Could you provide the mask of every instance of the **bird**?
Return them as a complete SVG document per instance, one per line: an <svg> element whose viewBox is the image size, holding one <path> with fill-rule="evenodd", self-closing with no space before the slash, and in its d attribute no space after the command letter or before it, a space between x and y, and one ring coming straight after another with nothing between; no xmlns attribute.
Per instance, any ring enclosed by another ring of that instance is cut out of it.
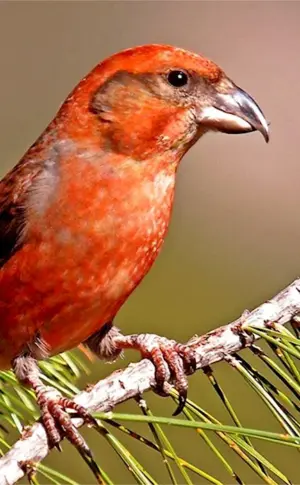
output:
<svg viewBox="0 0 300 485"><path fill-rule="evenodd" d="M233 82L217 64L201 55L170 45L149 44L130 48L112 55L94 67L70 93L52 121L13 169L0 181L0 370L12 368L18 380L35 392L50 446L58 446L62 433L77 447L86 450L87 444L72 423L70 416L75 410L87 422L94 422L87 410L44 384L38 362L83 344L101 359L113 360L126 348L139 350L142 356L151 359L155 367L155 377L158 392L164 393L166 383L171 379L180 396L177 414L183 409L188 387L185 369L195 369L195 352L187 345L150 333L125 335L114 324L114 318L123 304L148 272L159 253L166 236L172 212L177 168L183 156L203 135L210 131L238 134L259 131L268 142L269 128L265 116L253 98Z"/></svg>

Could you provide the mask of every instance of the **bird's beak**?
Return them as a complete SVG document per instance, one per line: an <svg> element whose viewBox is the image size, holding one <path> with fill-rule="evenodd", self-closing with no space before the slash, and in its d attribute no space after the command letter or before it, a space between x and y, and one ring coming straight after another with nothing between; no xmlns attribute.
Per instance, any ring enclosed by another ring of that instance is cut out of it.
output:
<svg viewBox="0 0 300 485"><path fill-rule="evenodd" d="M269 140L269 131L268 124L261 110L255 101L244 91L235 85L231 85L227 92L215 92L209 99L209 105L200 107L198 122L209 129L215 130L227 133L244 133L258 130L263 136L267 143Z"/></svg>

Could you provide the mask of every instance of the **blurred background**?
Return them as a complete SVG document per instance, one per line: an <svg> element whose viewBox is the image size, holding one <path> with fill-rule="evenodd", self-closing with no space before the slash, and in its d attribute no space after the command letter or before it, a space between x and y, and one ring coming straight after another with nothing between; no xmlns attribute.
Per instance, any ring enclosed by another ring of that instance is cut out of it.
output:
<svg viewBox="0 0 300 485"><path fill-rule="evenodd" d="M257 100L271 124L271 140L267 146L259 133L236 136L212 134L206 136L185 156L178 174L176 199L170 231L162 252L153 269L120 312L116 322L126 332L155 332L183 341L195 334L204 333L239 316L246 309L250 309L272 296L298 276L300 269L300 208L299 119L300 109L299 2L215 2L161 1L125 2L22 2L0 2L0 55L1 63L0 96L1 114L0 118L1 176L15 164L52 118L70 90L99 61L119 50L143 43L168 43L201 53L217 62L233 80ZM263 405L250 392L238 376L224 364L218 364L214 369L231 397L241 396L234 401L244 426L269 427L279 431ZM178 452L184 452L189 442L189 456L197 465L218 474L219 479L228 482L228 477L205 446L193 445L192 437L171 429L169 434L175 441ZM92 479L86 466L66 444L64 454L52 453L46 463L69 474L83 484L90 483ZM97 456L118 483L131 483L132 479L101 439L88 431L87 437ZM190 396L207 409L224 419L225 413L204 376L197 375L190 378ZM290 470L293 483L300 482L300 474L296 454L273 445L277 465L285 471ZM87 381L92 382L131 361L140 358L136 353L129 353L124 360L110 366L96 361ZM161 484L169 481L164 468L156 463L156 457L137 448L137 454ZM171 403L155 396L148 396L155 414L170 414L173 409ZM126 404L117 409L138 412L134 404ZM242 469L248 484L253 482L252 471ZM236 458L236 470L244 466Z"/></svg>

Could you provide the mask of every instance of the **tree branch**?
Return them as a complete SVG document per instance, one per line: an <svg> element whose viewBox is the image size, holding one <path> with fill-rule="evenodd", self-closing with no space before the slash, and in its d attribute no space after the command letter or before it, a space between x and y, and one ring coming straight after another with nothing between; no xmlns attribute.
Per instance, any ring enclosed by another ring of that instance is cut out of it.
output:
<svg viewBox="0 0 300 485"><path fill-rule="evenodd" d="M221 360L226 356L239 351L252 343L255 337L242 330L245 325L250 325L260 328L265 328L269 322L276 322L283 325L291 321L293 317L300 313L300 277L270 300L258 307L250 313L246 312L237 320L200 337L194 337L187 343L195 348L197 357L197 370ZM154 366L149 360L145 359L136 364L130 364L126 369L113 372L109 377L100 381L87 391L80 392L73 400L84 406L91 412L103 412L112 410L116 405L149 390L154 383ZM43 460L50 451L45 431L41 423L36 422L15 444L8 453L0 459L0 485L12 485L25 475L24 463L36 464ZM71 421L77 428L84 424L80 418L75 418Z"/></svg>

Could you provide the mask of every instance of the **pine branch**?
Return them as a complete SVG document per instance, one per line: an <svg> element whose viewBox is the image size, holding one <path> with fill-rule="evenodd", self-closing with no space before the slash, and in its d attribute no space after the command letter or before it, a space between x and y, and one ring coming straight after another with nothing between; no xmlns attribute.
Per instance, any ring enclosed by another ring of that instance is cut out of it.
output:
<svg viewBox="0 0 300 485"><path fill-rule="evenodd" d="M197 357L197 370L225 359L230 355L239 351L252 344L257 337L245 331L244 327L249 326L261 329L268 328L270 323L274 322L284 325L290 322L300 311L300 277L270 300L262 304L250 313L246 312L238 319L200 337L194 337L187 343L195 348ZM133 398L150 389L154 383L154 366L149 360L145 359L136 364L130 364L126 369L116 371L105 379L100 381L87 391L81 392L73 399L91 412L102 412L111 411L116 405L129 399ZM43 460L50 451L45 431L41 423L37 422L29 429L25 431L22 436L9 451L0 460L0 485L12 485L26 474L26 467L37 464ZM75 418L71 421L77 428L83 425L82 419Z"/></svg>

